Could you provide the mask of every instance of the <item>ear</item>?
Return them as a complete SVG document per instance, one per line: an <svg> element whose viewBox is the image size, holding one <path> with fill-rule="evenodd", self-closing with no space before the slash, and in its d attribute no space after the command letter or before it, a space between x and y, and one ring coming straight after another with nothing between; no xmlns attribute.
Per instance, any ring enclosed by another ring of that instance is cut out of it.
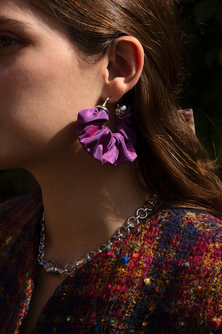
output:
<svg viewBox="0 0 222 334"><path fill-rule="evenodd" d="M144 61L144 51L142 46L140 42L135 38L131 36L123 36L118 38L113 42L108 55L108 66L105 73L105 82L103 92L103 98L111 97L109 103L116 103L125 94L129 91L135 86L139 79L141 75L143 69Z"/></svg>

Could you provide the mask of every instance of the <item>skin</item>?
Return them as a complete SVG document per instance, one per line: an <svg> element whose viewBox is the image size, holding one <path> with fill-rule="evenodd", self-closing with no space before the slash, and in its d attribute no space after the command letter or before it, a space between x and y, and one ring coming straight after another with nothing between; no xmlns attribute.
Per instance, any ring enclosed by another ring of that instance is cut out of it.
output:
<svg viewBox="0 0 222 334"><path fill-rule="evenodd" d="M45 259L58 261L63 266L81 256L85 256L91 250L106 242L135 210L142 205L149 194L145 193L137 180L134 164L126 164L116 167L104 165L90 157L82 148L77 139L75 130L77 115L80 110L94 106L110 97L109 107L111 118L110 127L115 128L114 117L115 103L137 83L143 67L143 48L135 38L124 36L114 42L108 54L101 61L91 65L81 58L78 51L70 40L64 27L22 0L0 0L0 22L8 18L19 21L21 25L0 24L0 169L23 168L32 173L41 187L46 220L46 236ZM20 333L30 333L43 307L62 279L48 274L39 266L35 284L35 288L28 316Z"/></svg>
<svg viewBox="0 0 222 334"><path fill-rule="evenodd" d="M105 209L106 215L108 210L113 211L114 198L122 196L131 198L130 192L135 192L131 164L127 164L116 168L109 166L103 166L92 158L80 147L75 131L75 127L78 111L97 104L107 96L111 96L110 101L117 100L135 84L139 77L141 71L135 76L139 56L135 55L136 63L128 64L123 58L119 63L115 61L115 53L128 54L129 48L135 48L127 45L127 38L98 63L90 64L80 58L79 51L75 49L63 27L21 1L11 1L5 0L0 2L0 11L2 18L10 18L26 24L28 28L22 28L5 24L1 26L0 35L4 44L6 36L10 42L9 46L0 48L0 144L1 168L25 168L33 174L41 186L48 230L49 234L56 234L55 226L63 224L58 229L58 243L64 234L64 240L70 237L70 232L64 232L64 221L68 222L66 227L72 230L74 217L78 221L93 212L98 216L98 198L100 209L102 202L106 202ZM97 204L90 204L95 197L89 194L90 187L94 193L98 190ZM112 116L115 107L111 104L109 108ZM130 185L124 190L123 182ZM87 200L89 209L84 208ZM115 180L117 187L112 187Z"/></svg>
<svg viewBox="0 0 222 334"><path fill-rule="evenodd" d="M6 15L20 21L29 23L28 28L22 29L3 27L0 35L12 38L11 45L7 48L0 48L0 70L1 76L0 97L1 101L0 118L1 126L0 139L3 144L0 149L7 167L21 166L30 168L35 162L34 160L44 159L49 153L53 147L60 148L53 142L62 140L61 148L74 142L70 132L75 133L72 125L69 130L58 135L60 131L71 124L76 119L78 111L87 106L94 105L98 100L102 85L102 80L99 70L100 66L91 66L79 59L63 29L50 20L50 25L46 24L47 17L35 15L26 7L16 5L18 1L1 1L1 16Z"/></svg>

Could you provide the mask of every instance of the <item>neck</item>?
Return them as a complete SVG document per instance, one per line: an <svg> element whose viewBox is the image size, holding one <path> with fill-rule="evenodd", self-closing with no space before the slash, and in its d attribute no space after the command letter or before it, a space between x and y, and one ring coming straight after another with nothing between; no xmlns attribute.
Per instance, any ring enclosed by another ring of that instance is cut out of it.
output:
<svg viewBox="0 0 222 334"><path fill-rule="evenodd" d="M87 255L90 250L96 250L101 244L106 243L111 236L122 226L128 217L135 214L136 209L143 206L144 201L149 197L144 192L137 179L134 164L126 164L114 167L109 165L103 165L89 156L86 152L80 151L78 160L74 156L70 159L60 159L60 161L44 165L44 167L36 169L33 173L39 183L42 190L43 203L45 212L46 234L45 259L50 260L54 259L64 265L68 262L74 262L76 258Z"/></svg>

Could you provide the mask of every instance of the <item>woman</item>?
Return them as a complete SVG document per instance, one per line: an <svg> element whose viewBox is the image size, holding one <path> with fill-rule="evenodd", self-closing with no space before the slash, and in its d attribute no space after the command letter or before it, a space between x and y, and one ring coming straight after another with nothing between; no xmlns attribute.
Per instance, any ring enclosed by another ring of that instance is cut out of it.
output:
<svg viewBox="0 0 222 334"><path fill-rule="evenodd" d="M221 281L221 251L222 185L193 131L178 112L177 97L180 75L180 45L174 1L156 0L94 0L44 0L2 0L0 4L0 122L1 126L0 139L1 169L22 167L32 173L41 187L41 194L18 198L1 206L0 328L2 333L212 333L219 330L222 322ZM117 237L108 242L112 235Z"/></svg>

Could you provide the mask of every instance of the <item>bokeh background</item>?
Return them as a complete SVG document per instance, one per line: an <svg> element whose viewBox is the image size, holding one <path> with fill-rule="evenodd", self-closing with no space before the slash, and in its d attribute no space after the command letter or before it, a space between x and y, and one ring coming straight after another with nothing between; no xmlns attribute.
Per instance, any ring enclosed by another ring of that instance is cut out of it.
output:
<svg viewBox="0 0 222 334"><path fill-rule="evenodd" d="M184 32L183 56L184 74L182 83L184 88L180 98L180 103L182 107L194 109L195 120L197 135L211 157L214 159L218 158L218 163L222 165L222 156L221 152L222 148L221 142L222 132L222 0L178 0L181 13L181 28ZM9 171L0 171L0 203L9 199L31 191L36 185L35 181L29 173L23 170L13 170Z"/></svg>

